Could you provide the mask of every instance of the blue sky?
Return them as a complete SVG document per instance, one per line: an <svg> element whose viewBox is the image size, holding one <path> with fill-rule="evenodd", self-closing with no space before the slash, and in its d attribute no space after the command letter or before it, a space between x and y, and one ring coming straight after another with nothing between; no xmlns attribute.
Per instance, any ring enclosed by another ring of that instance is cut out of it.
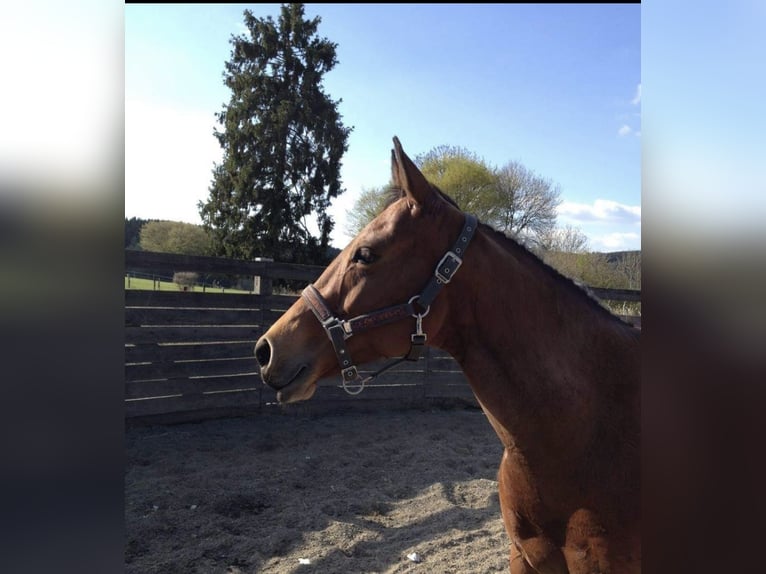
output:
<svg viewBox="0 0 766 574"><path fill-rule="evenodd" d="M353 127L341 174L346 193L334 201L331 211L337 224L332 242L338 247L346 245L345 215L363 189L385 185L389 179L391 139L396 134L411 157L443 144L463 146L498 167L513 159L561 186L562 196L558 223L576 225L588 236L591 250L604 251L641 248L641 7L637 5L517 5L513 4L365 5L308 4L307 17L321 16L319 34L338 44L338 66L324 77L325 90L339 105L345 125ZM278 16L280 5L125 5L125 215L200 223L196 202L206 198L213 163L221 159L221 150L212 135L216 114L228 100L229 92L222 82L224 63L230 56L230 35L244 33L242 12L247 7L257 16Z"/></svg>

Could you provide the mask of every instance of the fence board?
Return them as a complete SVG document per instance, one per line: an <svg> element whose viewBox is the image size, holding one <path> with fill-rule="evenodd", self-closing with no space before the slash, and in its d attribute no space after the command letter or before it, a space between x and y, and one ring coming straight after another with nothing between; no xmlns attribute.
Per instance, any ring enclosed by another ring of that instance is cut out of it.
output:
<svg viewBox="0 0 766 574"><path fill-rule="evenodd" d="M387 372L366 385L365 389L373 386L412 385L424 383L424 371L414 372L401 372L397 373L392 370ZM331 377L320 381L316 384L321 387L328 386L339 386L341 379L339 374L337 377ZM352 383L348 387L353 389L356 385Z"/></svg>
<svg viewBox="0 0 766 574"><path fill-rule="evenodd" d="M622 320L640 329L641 329L641 316L637 316L619 315Z"/></svg>
<svg viewBox="0 0 766 574"><path fill-rule="evenodd" d="M446 382L438 384L429 382L425 389L425 398L461 398L469 400L476 400L475 396L469 384L466 381L462 384L454 384Z"/></svg>
<svg viewBox="0 0 766 574"><path fill-rule="evenodd" d="M199 378L182 378L154 381L130 382L126 383L125 399L138 399L176 395L197 395L204 393L237 390L260 390L264 386L257 374L248 376L226 376Z"/></svg>
<svg viewBox="0 0 766 574"><path fill-rule="evenodd" d="M604 300L641 302L641 290L601 288L593 287L587 287L597 298Z"/></svg>
<svg viewBox="0 0 766 574"><path fill-rule="evenodd" d="M125 250L125 268L155 269L160 270L171 268L176 272L184 271L243 276L259 276L275 279L302 280L313 283L323 271L325 267L264 261L252 261L212 257L196 256L129 250Z"/></svg>
<svg viewBox="0 0 766 574"><path fill-rule="evenodd" d="M245 326L195 326L182 328L170 326L137 327L127 326L125 330L125 341L130 344L163 343L194 343L257 340L265 331L265 327Z"/></svg>
<svg viewBox="0 0 766 574"><path fill-rule="evenodd" d="M127 326L153 325L171 325L175 326L194 325L262 325L264 314L261 309L199 309L177 308L126 308L125 313L125 321ZM272 319L273 313L268 311L268 320Z"/></svg>
<svg viewBox="0 0 766 574"><path fill-rule="evenodd" d="M339 386L320 386L311 401L328 401L339 402L360 400L384 400L399 403L406 401L412 401L424 398L424 386L421 384L417 385L413 384L409 385L404 384L400 385L367 385L361 395L354 396L350 395Z"/></svg>
<svg viewBox="0 0 766 574"><path fill-rule="evenodd" d="M468 382L463 373L455 371L449 372L429 372L427 377L426 384L438 387L444 385L449 385L451 384L468 386Z"/></svg>
<svg viewBox="0 0 766 574"><path fill-rule="evenodd" d="M127 382L153 379L202 376L224 375L246 373L253 373L257 376L259 369L254 356L244 358L226 359L203 361L186 361L182 362L164 361L125 366L125 378Z"/></svg>
<svg viewBox="0 0 766 574"><path fill-rule="evenodd" d="M126 416L130 418L216 408L242 408L246 407L261 408L261 389L256 390L238 391L198 395L191 395L158 399L151 399L132 401L126 401L125 406Z"/></svg>
<svg viewBox="0 0 766 574"><path fill-rule="evenodd" d="M439 349L435 347L427 347L428 353L427 355L430 362L432 360L446 359L454 361L454 358L447 352L443 350Z"/></svg>
<svg viewBox="0 0 766 574"><path fill-rule="evenodd" d="M255 309L266 308L287 310L298 297L291 295L269 295L222 293L178 292L142 290L125 290L125 303L127 307L180 307L203 308L228 308Z"/></svg>
<svg viewBox="0 0 766 574"><path fill-rule="evenodd" d="M428 365L429 372L438 371L461 371L461 368L454 358L448 356L446 357L429 358Z"/></svg>
<svg viewBox="0 0 766 574"><path fill-rule="evenodd" d="M125 346L125 362L130 363L164 361L218 359L228 358L253 357L254 347L258 338L254 338L248 341L198 344L146 344Z"/></svg>

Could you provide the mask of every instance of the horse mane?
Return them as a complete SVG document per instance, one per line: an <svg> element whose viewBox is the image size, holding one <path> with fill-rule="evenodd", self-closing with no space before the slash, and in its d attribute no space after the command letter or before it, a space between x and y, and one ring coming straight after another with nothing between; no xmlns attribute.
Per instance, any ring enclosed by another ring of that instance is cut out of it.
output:
<svg viewBox="0 0 766 574"><path fill-rule="evenodd" d="M635 330L635 327L610 311L601 302L587 286L568 277L547 263L536 254L520 242L486 223L480 222L480 227L490 234L497 242L509 252L522 258L534 266L541 268L558 284L570 291L575 292L584 297L592 307L620 324ZM382 210L401 198L405 193L400 187L390 186L386 190L386 198ZM455 201L435 185L431 184L432 189L445 201L456 208L462 211Z"/></svg>
<svg viewBox="0 0 766 574"><path fill-rule="evenodd" d="M480 222L480 227L488 233L503 247L509 252L524 259L531 264L543 269L556 283L586 299L590 306L622 325L635 329L635 327L612 312L602 304L599 298L592 292L588 286L572 279L547 263L531 250L513 238L485 223Z"/></svg>

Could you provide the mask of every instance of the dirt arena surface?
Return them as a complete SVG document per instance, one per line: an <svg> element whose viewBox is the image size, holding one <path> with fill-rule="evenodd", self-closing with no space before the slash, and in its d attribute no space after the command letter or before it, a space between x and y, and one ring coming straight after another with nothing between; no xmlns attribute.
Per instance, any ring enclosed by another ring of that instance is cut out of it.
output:
<svg viewBox="0 0 766 574"><path fill-rule="evenodd" d="M508 538L504 532L498 500L496 476L502 452L499 441L480 409L445 409L362 412L322 415L277 413L168 426L126 428L125 515L125 571L134 574L211 573L423 573L458 574L508 572Z"/></svg>

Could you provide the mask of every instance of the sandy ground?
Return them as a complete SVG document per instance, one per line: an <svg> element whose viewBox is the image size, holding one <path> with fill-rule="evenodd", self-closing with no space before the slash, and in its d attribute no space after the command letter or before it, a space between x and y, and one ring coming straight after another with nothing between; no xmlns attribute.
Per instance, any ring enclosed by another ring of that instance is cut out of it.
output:
<svg viewBox="0 0 766 574"><path fill-rule="evenodd" d="M474 409L356 412L321 416L276 413L182 425L126 429L125 516L125 570L129 573L390 573L415 572L448 574L508 572L508 539L503 528L497 494L496 475L503 449L482 412Z"/></svg>

